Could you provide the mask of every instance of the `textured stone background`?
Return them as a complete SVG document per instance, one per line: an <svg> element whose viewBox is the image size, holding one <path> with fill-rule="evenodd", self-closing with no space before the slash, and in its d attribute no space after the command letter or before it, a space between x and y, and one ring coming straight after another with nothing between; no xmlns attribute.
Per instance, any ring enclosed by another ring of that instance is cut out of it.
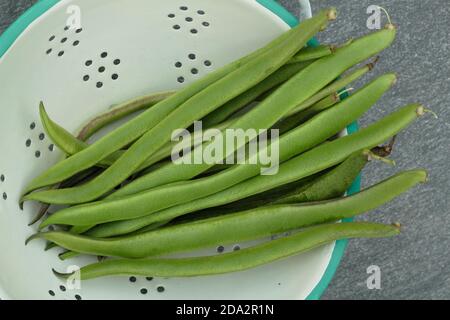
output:
<svg viewBox="0 0 450 320"><path fill-rule="evenodd" d="M397 169L378 163L372 163L365 171L363 181L364 187L392 174L398 170L422 167L430 170L430 182L416 189L378 210L366 215L361 219L388 223L399 221L404 225L403 235L394 239L380 240L357 240L351 241L337 273L323 298L328 299L450 299L450 226L449 205L450 167L449 163L450 149L450 0L393 0L389 1L345 0L311 0L314 11L333 5L339 9L339 20L318 38L325 43L338 43L368 32L366 25L366 8L372 4L384 6L390 13L399 28L398 38L394 46L382 54L380 63L368 78L392 71L399 73L399 82L360 122L364 126L389 113L399 106L418 101L424 103L439 115L438 121L430 116L425 117L399 136L393 157L397 162ZM36 0L31 0L0 0L0 33ZM380 266L382 274L382 290L368 290L366 286L367 268L372 265ZM288 9L297 15L298 9L296 0L280 0Z"/></svg>

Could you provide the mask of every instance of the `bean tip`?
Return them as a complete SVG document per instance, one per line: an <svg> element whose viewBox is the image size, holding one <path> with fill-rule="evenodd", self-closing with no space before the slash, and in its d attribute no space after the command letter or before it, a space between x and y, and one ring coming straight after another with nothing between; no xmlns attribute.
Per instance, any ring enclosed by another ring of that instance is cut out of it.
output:
<svg viewBox="0 0 450 320"><path fill-rule="evenodd" d="M329 21L333 21L337 19L337 9L333 7L333 8L328 9L327 13L327 17Z"/></svg>
<svg viewBox="0 0 450 320"><path fill-rule="evenodd" d="M41 238L42 234L41 233L38 233L34 234L29 237L25 240L25 246L27 246L31 241Z"/></svg>
<svg viewBox="0 0 450 320"><path fill-rule="evenodd" d="M68 280L66 279L70 277L70 276L74 274L75 273L63 273L59 272L53 268L52 267L52 271L54 275L58 278L62 280Z"/></svg>
<svg viewBox="0 0 450 320"><path fill-rule="evenodd" d="M424 183L428 183L430 180L429 173L425 170L419 170L422 172L423 178L421 182Z"/></svg>
<svg viewBox="0 0 450 320"><path fill-rule="evenodd" d="M398 229L398 231L401 231L402 226L401 223L398 222L394 223L391 225Z"/></svg>
<svg viewBox="0 0 450 320"><path fill-rule="evenodd" d="M380 59L380 56L376 56L374 60L371 62L367 64L367 66L370 72L371 71L373 70Z"/></svg>
<svg viewBox="0 0 450 320"><path fill-rule="evenodd" d="M392 79L391 86L393 86L397 84L398 80L398 75L395 73L391 73Z"/></svg>
<svg viewBox="0 0 450 320"><path fill-rule="evenodd" d="M425 107L422 105L418 105L416 109L416 112L417 116L421 117L424 116L425 112L426 114Z"/></svg>
<svg viewBox="0 0 450 320"><path fill-rule="evenodd" d="M394 24L390 23L389 23L385 25L385 29L395 31L397 28Z"/></svg>
<svg viewBox="0 0 450 320"><path fill-rule="evenodd" d="M58 253L58 258L62 261L66 261L67 259L67 254L71 251L67 251L63 252L59 254Z"/></svg>

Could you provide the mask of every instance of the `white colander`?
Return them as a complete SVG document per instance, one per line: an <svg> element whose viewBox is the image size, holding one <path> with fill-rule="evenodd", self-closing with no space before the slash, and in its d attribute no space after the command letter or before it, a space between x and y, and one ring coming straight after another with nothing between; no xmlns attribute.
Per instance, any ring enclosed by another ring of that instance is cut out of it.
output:
<svg viewBox="0 0 450 320"><path fill-rule="evenodd" d="M0 176L0 298L5 299L292 299L317 298L326 286L340 257L334 253L335 244L322 247L311 252L245 272L220 276L185 279L136 278L112 277L82 283L80 289L72 290L52 274L52 267L65 272L70 265L81 266L96 259L82 258L63 263L57 258L58 248L44 253L44 242L36 241L25 247L24 240L36 231L36 227L26 227L38 207L37 203L26 203L23 212L18 207L19 196L28 181L60 159L62 155L43 132L38 113L38 103L42 100L52 118L69 130L75 132L82 123L111 105L146 93L176 89L189 82L264 45L295 23L295 19L273 0L76 0L44 0L39 2L13 25L0 39L2 51L9 47L0 60ZM78 8L81 15L81 29L65 29L67 20ZM303 17L311 16L309 1L300 1ZM202 253L217 254L216 247ZM226 246L225 251L233 250L236 246Z"/></svg>

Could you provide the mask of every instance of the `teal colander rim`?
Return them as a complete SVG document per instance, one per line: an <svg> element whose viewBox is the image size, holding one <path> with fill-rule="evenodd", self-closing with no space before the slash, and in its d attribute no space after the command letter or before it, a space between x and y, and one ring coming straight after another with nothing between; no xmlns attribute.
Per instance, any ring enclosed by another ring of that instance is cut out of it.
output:
<svg viewBox="0 0 450 320"><path fill-rule="evenodd" d="M0 58L4 55L26 28L33 22L61 0L40 0L27 10L0 35ZM318 300L328 287L338 267L345 252L349 240L341 240L336 242L331 259L322 278L307 298L307 300ZM292 28L298 24L298 19L275 0L255 0L259 3L275 14ZM347 194L353 194L360 191L360 176L349 189ZM358 130L358 124L355 122L346 129L350 135ZM309 46L316 46L320 43L315 39L310 39ZM352 221L352 219L347 219L343 221Z"/></svg>

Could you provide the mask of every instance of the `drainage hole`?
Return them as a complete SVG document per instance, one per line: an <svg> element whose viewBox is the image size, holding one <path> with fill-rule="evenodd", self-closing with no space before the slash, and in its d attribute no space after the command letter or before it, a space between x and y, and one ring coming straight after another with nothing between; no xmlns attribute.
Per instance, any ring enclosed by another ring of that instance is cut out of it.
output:
<svg viewBox="0 0 450 320"><path fill-rule="evenodd" d="M83 78L84 81L88 81L90 79L89 75L85 75Z"/></svg>
<svg viewBox="0 0 450 320"><path fill-rule="evenodd" d="M73 42L73 46L78 46L80 42L81 41L77 40Z"/></svg>
<svg viewBox="0 0 450 320"><path fill-rule="evenodd" d="M101 73L102 73L107 69L103 66L102 66L97 70Z"/></svg>
<svg viewBox="0 0 450 320"><path fill-rule="evenodd" d="M196 59L196 55L192 53L188 55L189 59L194 60Z"/></svg>
<svg viewBox="0 0 450 320"><path fill-rule="evenodd" d="M225 250L224 246L220 246L218 247L217 248L217 252L219 253L223 253Z"/></svg>
<svg viewBox="0 0 450 320"><path fill-rule="evenodd" d="M102 88L103 87L103 83L101 82L97 82L96 87L98 88Z"/></svg>
<svg viewBox="0 0 450 320"><path fill-rule="evenodd" d="M76 32L77 33L80 33L84 30L82 28L76 29L75 33Z"/></svg>
<svg viewBox="0 0 450 320"><path fill-rule="evenodd" d="M191 17L187 17L184 19L188 22L193 22L193 18Z"/></svg>
<svg viewBox="0 0 450 320"><path fill-rule="evenodd" d="M153 277L146 277L147 282L148 281L152 281L153 279Z"/></svg>
<svg viewBox="0 0 450 320"><path fill-rule="evenodd" d="M62 57L64 55L64 51L60 51L58 54L59 57Z"/></svg>
<svg viewBox="0 0 450 320"><path fill-rule="evenodd" d="M91 66L93 62L92 60L87 60L85 63L86 66Z"/></svg>
<svg viewBox="0 0 450 320"><path fill-rule="evenodd" d="M45 134L44 133L40 133L39 136L39 140L41 140L41 141L45 139Z"/></svg>
<svg viewBox="0 0 450 320"><path fill-rule="evenodd" d="M105 58L109 55L108 54L107 52L103 52L102 54L101 52L101 58Z"/></svg>
<svg viewBox="0 0 450 320"><path fill-rule="evenodd" d="M235 245L237 246L234 246L233 251L239 251L241 249L239 245Z"/></svg>
<svg viewBox="0 0 450 320"><path fill-rule="evenodd" d="M66 290L66 287L62 285L58 288L63 292L67 291Z"/></svg>
<svg viewBox="0 0 450 320"><path fill-rule="evenodd" d="M175 67L180 68L182 67L182 63L180 62L176 62L175 65Z"/></svg>
<svg viewBox="0 0 450 320"><path fill-rule="evenodd" d="M65 37L61 39L61 43L65 43L67 41L67 37Z"/></svg>
<svg viewBox="0 0 450 320"><path fill-rule="evenodd" d="M48 56L52 51L51 47L50 49L47 50L46 53Z"/></svg>
<svg viewBox="0 0 450 320"><path fill-rule="evenodd" d="M36 123L34 122L33 121L30 125L30 129L33 130L36 128Z"/></svg>
<svg viewBox="0 0 450 320"><path fill-rule="evenodd" d="M177 81L180 83L184 83L185 82L185 78L183 77L178 77Z"/></svg>
<svg viewBox="0 0 450 320"><path fill-rule="evenodd" d="M210 26L210 23L205 21L205 22L202 23L203 26L208 27Z"/></svg>
<svg viewBox="0 0 450 320"><path fill-rule="evenodd" d="M182 6L181 5L180 10L185 11L189 10L188 9L188 7L186 6Z"/></svg>
<svg viewBox="0 0 450 320"><path fill-rule="evenodd" d="M169 14L168 17L171 18L175 18L175 14Z"/></svg>
<svg viewBox="0 0 450 320"><path fill-rule="evenodd" d="M55 38L54 34L53 37L52 35L49 39L50 42L54 40Z"/></svg>
<svg viewBox="0 0 450 320"><path fill-rule="evenodd" d="M148 292L148 290L144 288L143 287L140 291L140 292L142 295L146 295Z"/></svg>
<svg viewBox="0 0 450 320"><path fill-rule="evenodd" d="M49 148L49 151L53 152L54 150L54 144L50 144L48 148Z"/></svg>
<svg viewBox="0 0 450 320"><path fill-rule="evenodd" d="M200 15L205 15L205 11L201 10L199 10L196 12Z"/></svg>
<svg viewBox="0 0 450 320"><path fill-rule="evenodd" d="M209 67L210 66L212 65L212 62L208 60L206 60L205 62L204 60L204 65Z"/></svg>
<svg viewBox="0 0 450 320"><path fill-rule="evenodd" d="M198 30L196 29L192 29L189 31L193 34L197 34L198 32Z"/></svg>
<svg viewBox="0 0 450 320"><path fill-rule="evenodd" d="M122 62L121 61L120 59L115 59L113 63L115 64L113 65L118 65Z"/></svg>
<svg viewBox="0 0 450 320"><path fill-rule="evenodd" d="M2 175L0 175L0 181L3 182L5 181L5 177L2 173Z"/></svg>
<svg viewBox="0 0 450 320"><path fill-rule="evenodd" d="M64 31L68 31L70 27L67 25L64 27Z"/></svg>
<svg viewBox="0 0 450 320"><path fill-rule="evenodd" d="M198 74L199 70L198 72L198 69L194 68L191 70L191 73L195 75Z"/></svg>
<svg viewBox="0 0 450 320"><path fill-rule="evenodd" d="M30 147L32 142L31 139L28 139L26 142L26 147Z"/></svg>
<svg viewBox="0 0 450 320"><path fill-rule="evenodd" d="M180 25L175 25L174 24L173 29L178 30L181 28Z"/></svg>
<svg viewBox="0 0 450 320"><path fill-rule="evenodd" d="M76 296L75 294L75 299L78 300L82 300L82 297L81 296L77 294Z"/></svg>
<svg viewBox="0 0 450 320"><path fill-rule="evenodd" d="M117 74L113 74L112 77L113 80L117 80L119 77L119 75Z"/></svg>
<svg viewBox="0 0 450 320"><path fill-rule="evenodd" d="M129 278L129 280L131 283L135 283L137 280L137 278L133 276Z"/></svg>
<svg viewBox="0 0 450 320"><path fill-rule="evenodd" d="M50 296L54 297L55 296L55 292L51 290L48 291L48 292Z"/></svg>
<svg viewBox="0 0 450 320"><path fill-rule="evenodd" d="M38 158L40 158L41 154L41 152L40 151L36 151L35 153L35 157Z"/></svg>
<svg viewBox="0 0 450 320"><path fill-rule="evenodd" d="M162 293L166 290L165 289L163 286L159 286L158 285L157 290L159 293Z"/></svg>
<svg viewBox="0 0 450 320"><path fill-rule="evenodd" d="M3 199L6 200L7 200L8 197L6 192L4 192L3 195Z"/></svg>

